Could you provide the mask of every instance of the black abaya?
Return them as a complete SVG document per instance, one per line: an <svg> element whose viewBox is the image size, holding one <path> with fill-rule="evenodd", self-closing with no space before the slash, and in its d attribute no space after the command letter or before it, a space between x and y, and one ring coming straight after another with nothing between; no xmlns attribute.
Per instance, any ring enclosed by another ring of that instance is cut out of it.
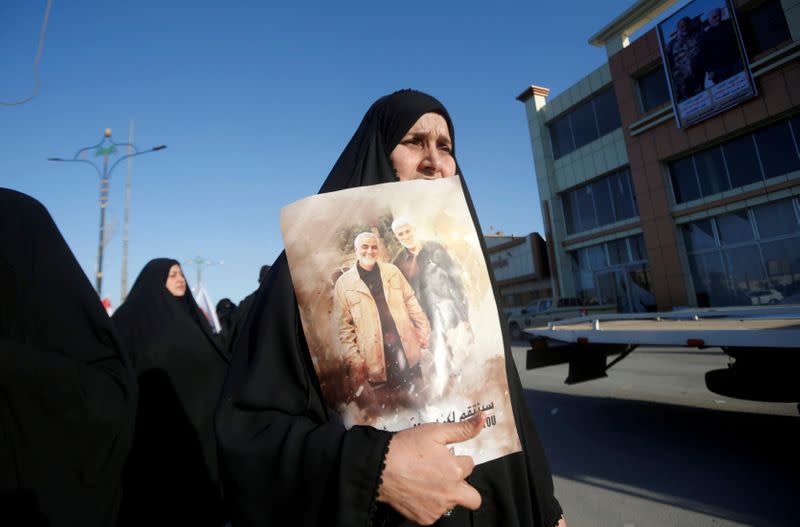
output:
<svg viewBox="0 0 800 527"><path fill-rule="evenodd" d="M115 312L113 319L127 348L131 352L140 387L140 395L133 450L125 471L125 496L120 516L122 525L174 524L220 526L225 519L218 473L216 441L213 429L213 414L228 366L227 357L211 332L188 287L183 297L174 297L165 286L170 267L179 262L161 257L149 262L136 280L125 303Z"/></svg>
<svg viewBox="0 0 800 527"><path fill-rule="evenodd" d="M7 189L0 189L0 521L3 525L92 526L114 526L121 496L121 472L132 441L136 399L135 376L123 352L108 315L46 209L32 197Z"/></svg>
<svg viewBox="0 0 800 527"><path fill-rule="evenodd" d="M223 479L231 507L233 522L236 527L279 524L286 520L298 525L366 526L372 524L402 524L403 520L386 506L377 506L376 498L391 433L359 425L348 430L326 409L304 338L285 253L272 266L268 280L261 284L240 335L233 347L233 359L216 417ZM457 508L453 515L440 521L443 525L555 526L562 512L554 497L552 480L543 451L526 406L506 335L506 361L510 392L523 451L478 466L468 480L482 494L483 504L477 512ZM319 192L327 192L397 180L388 156L417 119L427 112L439 112L446 120L453 141L453 127L445 108L434 98L413 90L404 90L384 97L372 105ZM466 186L464 190L475 226L480 229Z"/></svg>

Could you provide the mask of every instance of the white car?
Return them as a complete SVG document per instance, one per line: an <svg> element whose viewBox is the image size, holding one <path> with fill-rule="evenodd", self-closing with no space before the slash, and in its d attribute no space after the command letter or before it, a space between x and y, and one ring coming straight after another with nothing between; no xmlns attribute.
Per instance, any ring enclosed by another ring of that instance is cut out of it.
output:
<svg viewBox="0 0 800 527"><path fill-rule="evenodd" d="M747 293L750 298L753 305L777 304L782 302L784 298L780 292L774 289L769 289L767 290L759 290L751 291Z"/></svg>

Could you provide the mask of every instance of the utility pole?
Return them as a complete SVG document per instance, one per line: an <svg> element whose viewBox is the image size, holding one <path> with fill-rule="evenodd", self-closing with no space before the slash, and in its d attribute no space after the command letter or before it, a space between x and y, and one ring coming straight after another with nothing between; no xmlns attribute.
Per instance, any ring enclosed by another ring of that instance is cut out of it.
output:
<svg viewBox="0 0 800 527"><path fill-rule="evenodd" d="M106 209L109 197L109 184L111 175L114 169L122 160L165 149L166 145L159 145L140 152L132 143L117 143L112 140L110 128L106 128L102 140L95 145L84 147L77 151L71 159L55 157L48 158L49 161L68 162L79 162L89 164L96 170L100 180L100 226L96 273L96 289L98 296L102 298L103 258L104 246L107 241L105 237L105 223ZM103 157L102 168L93 162L79 157L90 150L95 150L95 155ZM126 146L130 149L128 154L120 157L109 168L109 156L116 153L119 146Z"/></svg>
<svg viewBox="0 0 800 527"><path fill-rule="evenodd" d="M121 278L121 285L120 304L124 303L126 299L128 291L128 274L127 269L128 247L128 240L129 210L130 206L131 190L132 158L131 160L134 126L133 119L129 123L128 155L127 168L127 174L125 188L125 200L123 230L123 238Z"/></svg>

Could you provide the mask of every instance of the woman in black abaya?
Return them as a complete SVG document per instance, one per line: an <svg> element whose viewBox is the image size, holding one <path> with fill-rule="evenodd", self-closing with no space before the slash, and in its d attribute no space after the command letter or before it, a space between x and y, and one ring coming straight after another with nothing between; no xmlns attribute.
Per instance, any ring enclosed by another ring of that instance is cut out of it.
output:
<svg viewBox="0 0 800 527"><path fill-rule="evenodd" d="M178 262L172 259L161 258L152 260L144 267L133 286L127 299L114 314L113 319L126 346L130 351L138 378L140 391L133 450L124 475L125 495L120 515L121 525L169 524L219 527L226 521L218 476L216 444L213 428L213 414L228 365L228 359L217 342L187 286Z"/></svg>
<svg viewBox="0 0 800 527"><path fill-rule="evenodd" d="M446 445L468 439L480 432L480 421L445 424L429 424L395 433L359 426L346 430L336 416L327 411L304 338L285 253L273 265L268 280L260 286L233 352L233 360L216 416L222 474L234 524L238 527L277 524L359 526L421 523L466 526L556 526L562 516L545 456L524 401L522 388L506 341L506 362L510 394L523 451L474 467L468 457L451 455ZM403 90L379 99L372 105L319 192L324 192L407 179L447 177L459 173L454 154L453 127L446 109L435 99L417 91ZM474 224L480 230L467 188L463 186Z"/></svg>
<svg viewBox="0 0 800 527"><path fill-rule="evenodd" d="M114 526L122 491L121 472L132 441L136 399L135 379L104 308L46 209L32 197L7 189L0 189L0 525L85 526Z"/></svg>

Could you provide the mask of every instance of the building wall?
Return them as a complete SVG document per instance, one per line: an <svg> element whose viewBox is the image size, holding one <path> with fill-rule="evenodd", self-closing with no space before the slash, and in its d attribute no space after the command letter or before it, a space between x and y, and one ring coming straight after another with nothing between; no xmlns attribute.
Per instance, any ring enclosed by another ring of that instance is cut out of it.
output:
<svg viewBox="0 0 800 527"><path fill-rule="evenodd" d="M534 299L552 296L552 290L547 255L546 242L536 232L523 237L495 235L485 235L486 244L495 279L500 293L502 306L506 310L523 307Z"/></svg>
<svg viewBox="0 0 800 527"><path fill-rule="evenodd" d="M642 234L646 251L650 286L659 309L695 304L691 275L679 225L690 220L792 195L800 195L800 174L789 174L685 204L675 204L668 168L669 161L714 145L745 132L800 113L800 0L781 0L792 40L751 59L751 67L758 91L757 97L687 129L679 129L674 121L670 102L645 113L641 111L635 79L661 62L656 29L652 29L628 45L628 33L667 8L673 1L641 0L622 15L592 39L593 44L607 46L609 61L558 96L548 99L547 88L532 86L518 97L526 106L537 181L556 287L562 296L573 296L578 285L571 267L569 252ZM621 167L627 167L638 207L638 216L572 235L568 235L562 200L565 192ZM557 118L609 86L613 86L620 113L620 128L558 159L554 155L550 126ZM642 6L652 8L650 13L642 11Z"/></svg>
<svg viewBox="0 0 800 527"><path fill-rule="evenodd" d="M660 309L694 304L694 298L688 292L691 288L691 278L682 240L675 223L688 214L723 207L734 210L737 202L744 207L748 198L767 195L788 185L795 186L797 181L786 181L758 184L755 189L738 188L702 200L702 204L688 208L675 204L666 162L800 111L800 65L796 58L765 73L756 62L753 68L758 95L746 102L696 125L683 129L677 128L669 103L644 115L640 110L635 89L635 77L642 71L661 61L656 29L652 29L608 60L619 106L630 163L630 169L640 213L640 227L643 232L651 268L654 293ZM662 121L638 133L643 119L647 123L648 118Z"/></svg>

